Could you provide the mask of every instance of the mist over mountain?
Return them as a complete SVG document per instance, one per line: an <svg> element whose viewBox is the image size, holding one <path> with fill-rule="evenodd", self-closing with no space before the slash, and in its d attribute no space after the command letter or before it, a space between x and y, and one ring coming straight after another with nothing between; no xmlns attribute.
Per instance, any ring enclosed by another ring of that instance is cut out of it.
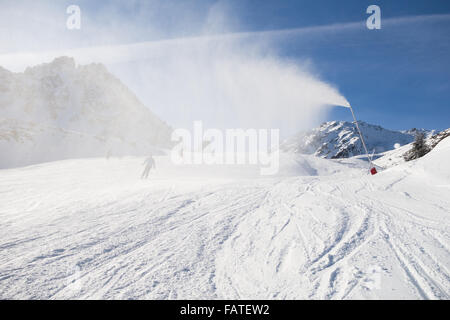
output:
<svg viewBox="0 0 450 320"><path fill-rule="evenodd" d="M2 156L0 160L0 167L15 166L76 157L86 157L110 155L144 155L159 147L169 147L171 128L139 101L136 96L101 64L77 65L72 57L60 57L49 63L27 68L23 73L13 73L0 67L0 152Z"/></svg>
<svg viewBox="0 0 450 320"><path fill-rule="evenodd" d="M170 147L170 135L172 130L168 124L161 120L139 101L137 97L118 79L114 76L101 64L76 65L74 58L60 57L51 62L27 68L23 73L14 73L0 67L0 168L12 167L71 158L122 156L127 155L142 155L158 152L158 149ZM301 132L283 142L280 150L313 155L324 158L347 158L365 153L359 136L353 123L344 121L329 121L316 128L306 132ZM411 143L419 130L431 136L432 131L417 129L402 131L394 131L360 121L359 125L364 136L369 152L379 154Z"/></svg>

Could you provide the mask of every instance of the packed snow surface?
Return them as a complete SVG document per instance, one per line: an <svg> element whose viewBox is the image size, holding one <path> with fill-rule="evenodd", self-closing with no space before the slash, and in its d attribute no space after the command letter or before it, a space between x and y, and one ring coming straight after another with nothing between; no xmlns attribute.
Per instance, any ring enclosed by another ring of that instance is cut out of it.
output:
<svg viewBox="0 0 450 320"><path fill-rule="evenodd" d="M367 175L367 163L354 159L331 160L299 155L282 155L279 175L261 178L258 169L250 166L173 166L167 156L156 157L156 170L151 172L148 180L140 180L144 158L134 157L65 160L20 168L0 170L0 298L41 299L202 299L206 298L219 299L446 299L450 299L450 167L450 137L423 158L387 169L374 176Z"/></svg>

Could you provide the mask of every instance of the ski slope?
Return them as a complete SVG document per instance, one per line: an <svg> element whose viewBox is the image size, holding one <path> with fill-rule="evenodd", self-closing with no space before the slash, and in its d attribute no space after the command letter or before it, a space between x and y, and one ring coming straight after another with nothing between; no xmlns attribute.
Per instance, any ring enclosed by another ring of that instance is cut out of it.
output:
<svg viewBox="0 0 450 320"><path fill-rule="evenodd" d="M246 166L173 166L166 157L155 157L157 166L148 180L140 180L143 158L74 159L0 171L0 299L361 299L450 299L450 171L446 165L450 156L450 139L446 138L424 158L388 169L375 176L368 176L365 163L355 159L329 160L306 156L283 155L279 176L259 177L257 168Z"/></svg>

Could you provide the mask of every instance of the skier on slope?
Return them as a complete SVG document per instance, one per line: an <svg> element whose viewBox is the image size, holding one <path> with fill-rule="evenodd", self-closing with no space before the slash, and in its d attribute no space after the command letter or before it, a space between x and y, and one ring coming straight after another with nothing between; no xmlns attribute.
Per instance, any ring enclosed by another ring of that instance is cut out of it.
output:
<svg viewBox="0 0 450 320"><path fill-rule="evenodd" d="M147 179L150 171L153 168L155 168L155 161L152 155L148 156L143 163L144 166L145 164L145 168L142 174L141 179Z"/></svg>

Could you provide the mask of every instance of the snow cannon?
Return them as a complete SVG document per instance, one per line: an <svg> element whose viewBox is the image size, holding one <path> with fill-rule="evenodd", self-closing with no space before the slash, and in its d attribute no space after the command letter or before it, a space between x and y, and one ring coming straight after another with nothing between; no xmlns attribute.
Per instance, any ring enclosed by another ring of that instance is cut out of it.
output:
<svg viewBox="0 0 450 320"><path fill-rule="evenodd" d="M348 101L346 100L343 104L342 106L350 109L352 116L354 120L354 124L358 132L363 146L369 162L369 168L371 175L373 175L377 174L377 171L374 165L373 165L371 157L369 153L362 134L358 124L358 122L355 115L352 107Z"/></svg>

